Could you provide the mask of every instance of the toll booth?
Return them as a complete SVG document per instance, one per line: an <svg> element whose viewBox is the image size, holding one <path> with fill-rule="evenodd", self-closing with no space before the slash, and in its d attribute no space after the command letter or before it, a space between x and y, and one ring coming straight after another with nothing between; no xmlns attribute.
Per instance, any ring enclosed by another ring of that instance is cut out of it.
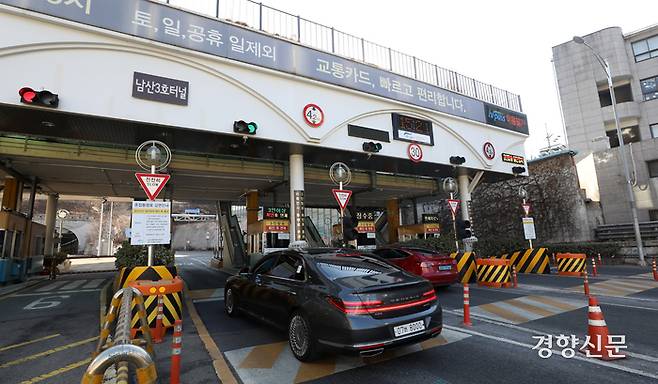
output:
<svg viewBox="0 0 658 384"><path fill-rule="evenodd" d="M0 283L24 280L28 274L41 270L43 259L45 232L45 226L33 222L22 215L15 212L7 211L2 211L0 214ZM25 239L29 236L29 240Z"/></svg>
<svg viewBox="0 0 658 384"><path fill-rule="evenodd" d="M290 240L289 229L289 209L281 207L264 207L259 214L259 220L247 226L247 250L248 254L266 254L278 250L288 248Z"/></svg>
<svg viewBox="0 0 658 384"><path fill-rule="evenodd" d="M413 239L424 239L432 237L440 237L440 231L439 216L435 214L422 214L422 222L419 224L405 225L398 227L398 237L399 241L407 241Z"/></svg>
<svg viewBox="0 0 658 384"><path fill-rule="evenodd" d="M375 249L377 245L376 242L376 225L375 227L376 211L373 209L359 209L356 213L357 225L356 229L358 233L357 240L357 249L366 250Z"/></svg>

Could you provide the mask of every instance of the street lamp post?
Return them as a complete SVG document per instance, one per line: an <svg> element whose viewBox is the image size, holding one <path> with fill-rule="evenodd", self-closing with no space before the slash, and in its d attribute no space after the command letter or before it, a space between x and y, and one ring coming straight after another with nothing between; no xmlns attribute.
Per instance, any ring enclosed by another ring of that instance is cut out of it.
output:
<svg viewBox="0 0 658 384"><path fill-rule="evenodd" d="M634 194L632 188L632 182L628 162L626 156L624 141L620 126L616 108L616 101L610 65L607 60L600 56L581 36L574 36L573 41L578 44L582 44L589 48L605 72L607 79L609 91L612 103L612 107L617 135L618 135L620 155L622 159L623 166L627 189L628 197L632 215L637 248L638 248L639 262L640 266L646 266L642 241L639 225L636 204Z"/></svg>

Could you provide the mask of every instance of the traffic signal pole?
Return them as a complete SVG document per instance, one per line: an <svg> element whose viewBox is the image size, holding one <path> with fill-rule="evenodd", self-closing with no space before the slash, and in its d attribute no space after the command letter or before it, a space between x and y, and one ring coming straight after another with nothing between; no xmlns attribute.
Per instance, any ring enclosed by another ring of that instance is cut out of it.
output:
<svg viewBox="0 0 658 384"><path fill-rule="evenodd" d="M347 247L347 243L345 238L344 225L344 211L342 207L341 206L340 212L340 216L341 234L343 247ZM339 182L339 190L343 190L343 181Z"/></svg>

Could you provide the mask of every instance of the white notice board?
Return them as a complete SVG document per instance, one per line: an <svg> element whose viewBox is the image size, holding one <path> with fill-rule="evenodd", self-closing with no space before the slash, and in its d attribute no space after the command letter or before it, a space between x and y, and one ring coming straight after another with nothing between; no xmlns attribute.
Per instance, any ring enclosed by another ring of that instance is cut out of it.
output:
<svg viewBox="0 0 658 384"><path fill-rule="evenodd" d="M525 239L529 240L532 239L536 239L534 220L532 217L525 217L521 220L523 220L523 224Z"/></svg>
<svg viewBox="0 0 658 384"><path fill-rule="evenodd" d="M171 203L158 201L132 201L132 210L131 245L170 244L171 238Z"/></svg>

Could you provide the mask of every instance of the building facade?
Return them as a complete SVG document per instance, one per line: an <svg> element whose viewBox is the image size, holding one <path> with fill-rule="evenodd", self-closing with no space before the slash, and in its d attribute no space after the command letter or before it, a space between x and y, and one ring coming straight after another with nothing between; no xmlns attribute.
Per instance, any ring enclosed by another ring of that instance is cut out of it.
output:
<svg viewBox="0 0 658 384"><path fill-rule="evenodd" d="M586 191L588 198L601 202L606 223L611 224L628 222L632 220L624 184L625 180L622 162L619 153L619 145L605 72L593 54L586 46L570 41L553 47L553 60L569 148L577 151L576 160L581 185ZM608 28L583 36L584 41L609 62L613 79L619 119L631 170L640 221L658 220L658 24L626 35L619 27Z"/></svg>

